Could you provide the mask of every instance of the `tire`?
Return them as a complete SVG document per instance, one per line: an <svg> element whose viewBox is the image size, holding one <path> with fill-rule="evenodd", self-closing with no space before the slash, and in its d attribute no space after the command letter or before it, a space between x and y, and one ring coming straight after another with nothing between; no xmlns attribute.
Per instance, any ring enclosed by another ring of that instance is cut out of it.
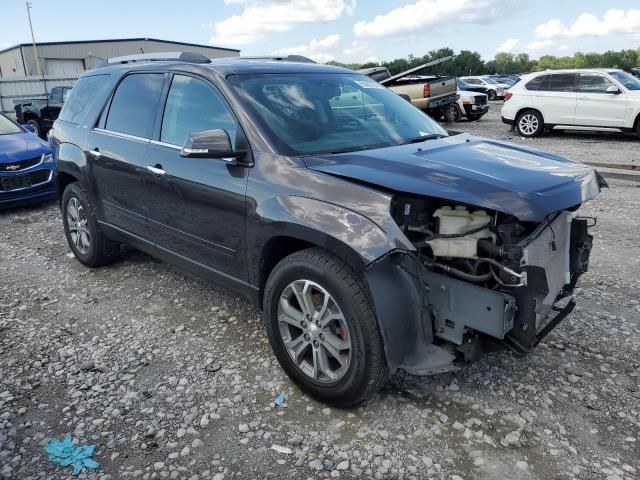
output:
<svg viewBox="0 0 640 480"><path fill-rule="evenodd" d="M97 267L113 263L119 256L121 245L105 237L97 223L94 211L85 192L77 181L68 185L64 190L61 201L61 206L65 235L68 243L75 257L84 265L88 267ZM74 217L78 220L73 224ZM78 234L79 230L83 233ZM74 207L76 211L74 216Z"/></svg>
<svg viewBox="0 0 640 480"><path fill-rule="evenodd" d="M533 110L526 110L520 113L516 119L515 127L518 134L526 138L530 138L540 136L544 131L545 127L543 118L540 112Z"/></svg>
<svg viewBox="0 0 640 480"><path fill-rule="evenodd" d="M640 117L636 122L636 135L640 140Z"/></svg>
<svg viewBox="0 0 640 480"><path fill-rule="evenodd" d="M274 353L282 368L298 387L319 401L339 407L349 407L366 400L384 384L388 374L382 341L367 290L361 279L348 265L332 254L319 248L309 248L295 253L283 259L272 271L266 283L263 306L263 316L268 337ZM314 321L304 322L315 317L305 316L296 299L302 298L305 291L309 294L306 298L313 300L311 309L306 311L320 312L322 303L326 304L325 312L332 312L335 319L318 330ZM340 353L346 352L342 363L338 363L335 356L330 356L328 347L337 342L343 345L349 344L349 350L339 349ZM295 361L285 342L290 346L294 344L304 345L298 349L301 360ZM334 370L327 368L328 376L313 366L321 363L338 368ZM295 311L294 327L291 323L294 317L283 312ZM316 352L319 359L324 350L324 361L316 361ZM321 290L331 299L324 302Z"/></svg>
<svg viewBox="0 0 640 480"><path fill-rule="evenodd" d="M497 94L495 90L489 90L487 93L488 97L488 101L489 100L493 101L497 99Z"/></svg>
<svg viewBox="0 0 640 480"><path fill-rule="evenodd" d="M451 108L452 109L453 121L456 123L458 123L463 119L464 115L458 104L454 103Z"/></svg>
<svg viewBox="0 0 640 480"><path fill-rule="evenodd" d="M42 135L43 131L39 124L36 120L30 119L25 123L32 126L35 130L34 134L38 136L40 138L44 138Z"/></svg>
<svg viewBox="0 0 640 480"><path fill-rule="evenodd" d="M481 119L483 115L484 114L468 114L467 117L469 121L477 121Z"/></svg>

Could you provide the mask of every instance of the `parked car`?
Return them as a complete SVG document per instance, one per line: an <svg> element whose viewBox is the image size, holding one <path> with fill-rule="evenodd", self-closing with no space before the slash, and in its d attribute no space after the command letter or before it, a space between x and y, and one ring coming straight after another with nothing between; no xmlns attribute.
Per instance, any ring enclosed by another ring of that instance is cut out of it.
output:
<svg viewBox="0 0 640 480"><path fill-rule="evenodd" d="M579 205L597 195L603 182L591 167L552 154L466 134L451 136L431 118L372 79L346 69L320 64L233 58L210 60L196 54L166 54L166 62L137 55L85 73L76 84L50 136L57 162L62 223L71 251L81 263L91 268L115 261L124 242L248 297L262 309L267 336L280 365L299 387L321 401L343 407L369 398L395 369L422 376L456 369L458 362L475 359L484 351L507 347L521 355L529 351L575 307L570 293L587 268L591 242L586 220L573 215ZM362 105L336 113L332 100L345 93L359 95Z"/></svg>
<svg viewBox="0 0 640 480"><path fill-rule="evenodd" d="M49 130L58 116L72 88L68 86L57 86L52 88L47 99L35 99L23 100L14 105L17 120L21 124L31 125L35 132L40 138L45 139Z"/></svg>
<svg viewBox="0 0 640 480"><path fill-rule="evenodd" d="M482 116L488 112L489 108L488 101L487 102L488 96L485 94L462 90L458 92L459 96L458 100L454 107L454 121L459 122L465 117L471 121L478 121Z"/></svg>
<svg viewBox="0 0 640 480"><path fill-rule="evenodd" d="M469 84L482 86L487 89L487 93L489 100L495 100L500 98L504 98L504 93L511 87L507 84L497 82L488 77L484 76L475 76L473 77L461 77L462 80Z"/></svg>
<svg viewBox="0 0 640 480"><path fill-rule="evenodd" d="M34 134L30 126L21 126L3 114L0 114L0 207L7 207L42 201L55 197L53 159L49 145Z"/></svg>
<svg viewBox="0 0 640 480"><path fill-rule="evenodd" d="M520 77L516 75L506 74L498 74L494 75L488 75L488 77L495 81L499 83L507 84L510 87L516 84L520 79Z"/></svg>
<svg viewBox="0 0 640 480"><path fill-rule="evenodd" d="M385 67L376 67L357 71L374 79L378 82L409 101L418 108L437 118L447 114L455 104L457 100L456 78L448 75L440 75L436 72L430 75L424 73L451 59L451 57L446 57L419 66L392 76Z"/></svg>
<svg viewBox="0 0 640 480"><path fill-rule="evenodd" d="M482 93L488 96L490 89L484 85L478 84L472 84L468 83L460 78L456 80L458 91L468 91Z"/></svg>
<svg viewBox="0 0 640 480"><path fill-rule="evenodd" d="M640 136L640 80L621 70L615 69L581 69L573 70L544 71L532 74L509 90L505 99L505 103L502 109L502 118L505 123L512 125L521 136L530 137L540 135L546 130L582 130L634 132Z"/></svg>
<svg viewBox="0 0 640 480"><path fill-rule="evenodd" d="M640 68L633 68L631 71L632 75L636 76L634 77L640 78Z"/></svg>

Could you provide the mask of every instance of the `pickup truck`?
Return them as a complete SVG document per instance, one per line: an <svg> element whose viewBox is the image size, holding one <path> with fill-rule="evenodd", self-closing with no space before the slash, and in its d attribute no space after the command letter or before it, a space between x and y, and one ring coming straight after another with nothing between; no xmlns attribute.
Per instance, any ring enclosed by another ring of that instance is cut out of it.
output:
<svg viewBox="0 0 640 480"><path fill-rule="evenodd" d="M71 86L57 86L52 88L47 99L34 99L22 100L14 105L16 116L18 123L23 124L31 125L38 136L44 139L58 116L72 88Z"/></svg>
<svg viewBox="0 0 640 480"><path fill-rule="evenodd" d="M444 57L408 70L392 76L385 67L380 67L358 70L359 73L363 73L411 102L416 107L428 113L435 118L448 114L458 99L456 77L450 76L443 76L436 73L428 75L423 72L428 69L451 59L451 57Z"/></svg>

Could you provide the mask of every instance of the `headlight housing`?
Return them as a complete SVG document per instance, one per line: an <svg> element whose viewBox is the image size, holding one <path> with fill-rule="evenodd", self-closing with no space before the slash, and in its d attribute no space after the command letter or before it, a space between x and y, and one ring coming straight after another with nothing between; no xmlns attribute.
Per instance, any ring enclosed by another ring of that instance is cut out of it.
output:
<svg viewBox="0 0 640 480"><path fill-rule="evenodd" d="M54 163L54 158L52 153L47 153L49 154L42 154L41 160L42 158L42 163Z"/></svg>

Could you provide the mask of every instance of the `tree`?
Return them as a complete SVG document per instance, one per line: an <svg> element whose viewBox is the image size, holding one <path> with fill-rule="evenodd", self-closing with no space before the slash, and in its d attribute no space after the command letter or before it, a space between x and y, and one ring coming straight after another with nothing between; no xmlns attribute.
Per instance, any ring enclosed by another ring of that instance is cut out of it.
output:
<svg viewBox="0 0 640 480"><path fill-rule="evenodd" d="M476 75L484 73L485 66L481 56L478 52L472 52L468 50L462 50L455 58L454 63L454 67L450 73L457 76Z"/></svg>

